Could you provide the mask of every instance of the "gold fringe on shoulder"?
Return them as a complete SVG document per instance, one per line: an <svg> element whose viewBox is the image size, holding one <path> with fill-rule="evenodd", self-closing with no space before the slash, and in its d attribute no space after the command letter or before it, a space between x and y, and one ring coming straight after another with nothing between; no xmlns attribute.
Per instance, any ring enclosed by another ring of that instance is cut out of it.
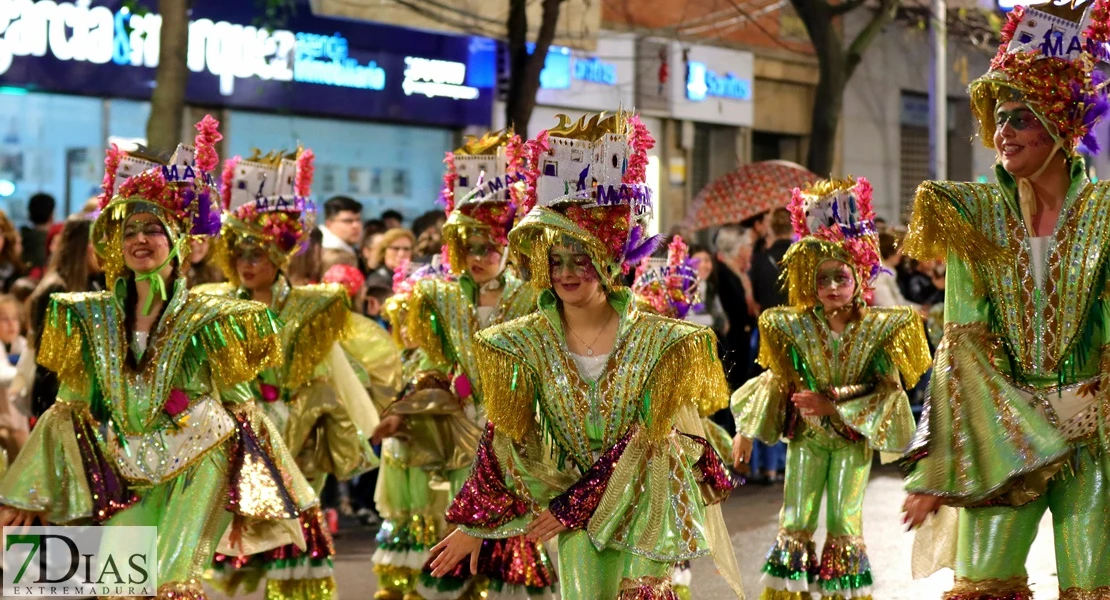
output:
<svg viewBox="0 0 1110 600"><path fill-rule="evenodd" d="M895 330L885 347L886 352L895 366L901 372L906 388L913 388L928 369L932 366L933 358L930 352L921 320L914 312L909 319Z"/></svg>
<svg viewBox="0 0 1110 600"><path fill-rule="evenodd" d="M352 334L345 290L319 290L323 292L334 292L328 302L312 315L298 321L297 327L290 340L287 336L285 384L290 389L299 388L312 378L316 368L326 357L335 343L346 339Z"/></svg>
<svg viewBox="0 0 1110 600"><path fill-rule="evenodd" d="M970 223L958 206L955 190L951 189L954 184L943 182L925 181L918 187L915 195L913 215L903 247L906 255L922 260L946 258L948 250L952 249L964 260L971 263L995 262L1006 258L1006 251L995 243Z"/></svg>
<svg viewBox="0 0 1110 600"><path fill-rule="evenodd" d="M760 346L757 358L757 363L784 379L794 379L794 369L789 350L793 343L788 336L771 322L772 313L766 311L760 318L758 324L759 330Z"/></svg>
<svg viewBox="0 0 1110 600"><path fill-rule="evenodd" d="M37 362L58 375L59 382L82 395L87 395L93 370L90 352L85 339L85 333L78 317L69 300L62 295L56 294L51 301L45 320L41 339L37 353Z"/></svg>
<svg viewBox="0 0 1110 600"><path fill-rule="evenodd" d="M257 303L242 301L230 301L210 296L209 301L233 304L233 308L220 310L221 314L198 329L193 336L193 344L204 346L205 360L217 387L227 387L252 380L263 370L280 364L281 351L276 322L271 312Z"/></svg>
<svg viewBox="0 0 1110 600"><path fill-rule="evenodd" d="M645 402L647 410L646 435L651 439L659 439L669 434L676 414L686 402L691 402L704 414L710 414L728 406L730 394L723 368L718 358L715 336L710 329L700 329L683 337L665 349L653 368L646 392Z"/></svg>
<svg viewBox="0 0 1110 600"><path fill-rule="evenodd" d="M475 355L482 384L483 400L489 420L499 431L517 441L523 440L529 429L536 426L534 406L536 396L534 371L516 356L505 350L498 348L485 339L485 335L479 335L475 345Z"/></svg>
<svg viewBox="0 0 1110 600"><path fill-rule="evenodd" d="M408 301L408 309L406 317L406 336L423 350L428 359L435 364L448 364L444 345L444 333L442 329L444 325L441 318L436 312L434 303L431 297L432 286L439 284L435 281L422 281L417 283Z"/></svg>
<svg viewBox="0 0 1110 600"><path fill-rule="evenodd" d="M195 286L189 289L191 294L204 294L222 297L235 297L236 286L228 282L222 282L220 283L208 283Z"/></svg>

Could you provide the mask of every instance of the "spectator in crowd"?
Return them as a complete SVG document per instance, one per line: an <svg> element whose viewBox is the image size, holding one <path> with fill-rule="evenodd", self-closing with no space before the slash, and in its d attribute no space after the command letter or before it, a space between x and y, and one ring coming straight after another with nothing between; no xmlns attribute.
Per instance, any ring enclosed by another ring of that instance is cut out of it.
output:
<svg viewBox="0 0 1110 600"><path fill-rule="evenodd" d="M47 264L47 235L54 220L54 215L56 204L54 197L45 193L36 193L28 200L28 215L31 222L31 227L22 227L20 231L23 244L22 248L21 261L39 277Z"/></svg>
<svg viewBox="0 0 1110 600"><path fill-rule="evenodd" d="M84 215L75 215L66 219L57 250L52 256L45 275L31 293L28 302L30 313L30 347L37 350L51 296L55 293L78 292L104 289L102 270L90 239L92 221ZM55 374L44 367L38 366L35 372L31 389L31 414L37 418L53 404L58 391L58 382Z"/></svg>
<svg viewBox="0 0 1110 600"><path fill-rule="evenodd" d="M876 232L881 234L889 232L889 227L887 221L880 217L874 218L875 228Z"/></svg>
<svg viewBox="0 0 1110 600"><path fill-rule="evenodd" d="M17 389L13 387L17 373L16 364L26 349L26 341L22 335L24 320L24 306L13 295L0 295L0 342L3 346L4 354L0 359L0 447L5 453L9 463L14 460L28 438L30 426L28 417L17 409Z"/></svg>
<svg viewBox="0 0 1110 600"><path fill-rule="evenodd" d="M753 256L760 254L765 251L770 244L770 231L769 224L771 211L766 211L757 215L744 220L739 224L744 228L749 229L751 232L753 247Z"/></svg>
<svg viewBox="0 0 1110 600"><path fill-rule="evenodd" d="M705 246L697 244L689 244L689 257L697 262L698 286L698 293L701 303L701 309L691 309L687 315L686 320L711 327L717 335L718 339L723 339L729 325L718 295L717 281L714 262L711 254Z"/></svg>
<svg viewBox="0 0 1110 600"><path fill-rule="evenodd" d="M388 230L383 236L376 257L379 266L369 274L367 279L375 285L392 286L394 270L401 264L404 259L411 259L416 241L410 230L398 228Z"/></svg>
<svg viewBox="0 0 1110 600"><path fill-rule="evenodd" d="M189 267L186 278L189 287L194 287L202 284L217 283L225 280L222 270L209 260L210 244L210 239L206 237L195 237L190 239Z"/></svg>
<svg viewBox="0 0 1110 600"><path fill-rule="evenodd" d="M364 304L362 308L363 314L372 319L384 328L389 329L389 324L382 316L382 308L387 299L393 295L392 287L368 283L365 289Z"/></svg>
<svg viewBox="0 0 1110 600"><path fill-rule="evenodd" d="M9 293L16 280L23 276L25 272L25 267L21 256L22 252L21 237L19 233L3 211L0 211L0 293ZM45 236L42 241L45 247Z"/></svg>
<svg viewBox="0 0 1110 600"><path fill-rule="evenodd" d="M917 305L908 301L903 295L897 281L895 274L903 260L902 249L896 237L889 233L879 233L879 248L884 268L874 282L873 305L879 307L910 306L918 307Z"/></svg>
<svg viewBox="0 0 1110 600"><path fill-rule="evenodd" d="M361 204L354 199L344 196L335 196L324 202L325 224L319 228L322 234L322 268L324 272L334 264L345 264L361 268L357 249L362 240Z"/></svg>
<svg viewBox="0 0 1110 600"><path fill-rule="evenodd" d="M780 306L786 303L786 297L779 284L780 264L793 239L793 228L789 211L784 208L778 208L771 213L769 228L771 237L764 252L755 252L752 261L751 279L754 297L761 310Z"/></svg>
<svg viewBox="0 0 1110 600"><path fill-rule="evenodd" d="M442 243L442 229L446 221L445 212L436 210L426 212L416 219L413 224L413 234L416 239L414 254L419 260L426 260L439 253Z"/></svg>
<svg viewBox="0 0 1110 600"><path fill-rule="evenodd" d="M317 228L310 233L308 244L304 251L296 255L291 259L287 272L287 276L293 286L307 285L320 282L325 271L323 267L323 233L321 229Z"/></svg>
<svg viewBox="0 0 1110 600"><path fill-rule="evenodd" d="M392 209L388 209L382 213L381 220L386 230L400 228L403 223L403 216L399 211Z"/></svg>
<svg viewBox="0 0 1110 600"><path fill-rule="evenodd" d="M924 305L937 291L932 282L932 274L935 263L931 261L923 261L913 260L903 262L903 269L900 273L901 277L899 284L906 300L915 305Z"/></svg>
<svg viewBox="0 0 1110 600"><path fill-rule="evenodd" d="M377 234L381 234L388 230L383 221L375 218L366 220L363 227L363 239L370 235Z"/></svg>
<svg viewBox="0 0 1110 600"><path fill-rule="evenodd" d="M365 273L370 273L377 269L380 265L378 261L378 251L385 231L381 232L367 232L363 237L360 249L360 255L365 269Z"/></svg>
<svg viewBox="0 0 1110 600"><path fill-rule="evenodd" d="M750 340L760 309L754 298L749 274L752 256L751 231L735 225L723 227L716 233L715 239L717 266L718 293L730 327L722 342L725 352L724 363L731 389L736 389L746 381L752 372L753 357L750 352Z"/></svg>

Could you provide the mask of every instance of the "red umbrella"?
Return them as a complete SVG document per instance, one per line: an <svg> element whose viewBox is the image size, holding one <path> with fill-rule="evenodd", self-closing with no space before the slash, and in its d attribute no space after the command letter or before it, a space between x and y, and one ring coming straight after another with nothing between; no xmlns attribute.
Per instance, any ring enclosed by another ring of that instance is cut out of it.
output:
<svg viewBox="0 0 1110 600"><path fill-rule="evenodd" d="M796 187L803 187L821 178L793 161L773 160L745 165L707 185L694 199L683 223L686 228L696 230L738 222L789 203L792 189Z"/></svg>

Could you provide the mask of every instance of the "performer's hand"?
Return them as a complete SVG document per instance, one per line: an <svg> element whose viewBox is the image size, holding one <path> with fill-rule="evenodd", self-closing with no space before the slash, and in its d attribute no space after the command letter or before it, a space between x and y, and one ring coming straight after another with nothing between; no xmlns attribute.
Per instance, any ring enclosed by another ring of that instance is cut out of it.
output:
<svg viewBox="0 0 1110 600"><path fill-rule="evenodd" d="M233 519L230 531L228 537L229 544L232 549L238 549L241 553L243 550L243 545L242 540L243 528L242 519L238 514Z"/></svg>
<svg viewBox="0 0 1110 600"><path fill-rule="evenodd" d="M527 528L527 536L531 541L546 542L563 532L567 529L551 512L548 508L529 524Z"/></svg>
<svg viewBox="0 0 1110 600"><path fill-rule="evenodd" d="M833 416L838 413L831 401L825 396L819 393L807 390L794 393L791 397L791 401L795 404L801 413L805 416L813 416L817 417L826 416Z"/></svg>
<svg viewBox="0 0 1110 600"><path fill-rule="evenodd" d="M401 428L404 424L404 419L399 415L390 415L383 418L371 434L371 443L379 446L384 438L393 437Z"/></svg>
<svg viewBox="0 0 1110 600"><path fill-rule="evenodd" d="M482 543L482 539L471 536L457 529L431 549L430 554L433 558L431 563L432 575L436 577L442 577L446 575L461 561L469 556L470 560L470 570L472 575L477 575L479 554Z"/></svg>
<svg viewBox="0 0 1110 600"><path fill-rule="evenodd" d="M927 494L913 493L908 496L905 501L903 507L903 522L909 530L915 529L921 525L928 516L938 511L943 503L943 498Z"/></svg>
<svg viewBox="0 0 1110 600"><path fill-rule="evenodd" d="M45 523L42 513L38 513L6 506L0 507L0 527L8 526L17 527L24 529L34 525L37 520Z"/></svg>
<svg viewBox="0 0 1110 600"><path fill-rule="evenodd" d="M752 440L738 433L733 440L732 457L734 468L739 471L750 461L753 449L753 444Z"/></svg>

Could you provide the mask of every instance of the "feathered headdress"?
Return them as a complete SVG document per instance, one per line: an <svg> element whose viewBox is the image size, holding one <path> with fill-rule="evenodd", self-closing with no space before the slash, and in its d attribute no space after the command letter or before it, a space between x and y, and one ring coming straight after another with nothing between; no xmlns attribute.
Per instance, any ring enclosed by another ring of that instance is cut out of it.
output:
<svg viewBox="0 0 1110 600"><path fill-rule="evenodd" d="M278 152L272 152L264 156L259 152L245 160L237 156L225 162L221 180L221 197L225 215L223 228L214 250L215 261L231 282L238 283L238 275L232 259L233 249L246 245L256 245L266 252L270 259L279 269L284 270L293 256L303 252L307 246L310 233L315 225L316 207L311 198L311 188L314 172L314 153L309 149L299 148L288 155Z"/></svg>
<svg viewBox="0 0 1110 600"><path fill-rule="evenodd" d="M782 279L787 289L790 303L799 306L814 306L817 302L815 279L817 269L824 260L836 260L850 265L856 274L857 292L864 301L870 301L873 282L882 270L872 204L872 188L866 177L850 178L843 180L820 180L804 190L795 187L789 207L795 232L801 240L791 246L784 257Z"/></svg>
<svg viewBox="0 0 1110 600"><path fill-rule="evenodd" d="M649 259L641 263L638 269L632 291L640 306L658 314L678 319L684 319L688 312L699 305L698 290L697 260L689 257L688 247L681 236L675 236L668 247L668 256L664 259Z"/></svg>
<svg viewBox="0 0 1110 600"><path fill-rule="evenodd" d="M996 126L995 112L999 103L1013 100L1026 103L1042 121L1063 149L1071 155L1078 150L1093 153L1100 149L1094 127L1108 113L1107 82L1095 65L1110 58L1110 0L1078 1L1065 3L1050 3L1033 7L1017 7L1011 12L1001 33L1002 44L993 60L989 71L970 85L972 109L980 124L982 142L993 149L993 136Z"/></svg>
<svg viewBox="0 0 1110 600"><path fill-rule="evenodd" d="M469 138L464 146L448 154L444 162L447 168L440 197L447 213L447 221L443 228L443 239L449 255L449 267L458 275L465 270L466 243L471 235L480 234L488 236L492 242L504 246L508 244L507 234L513 225L523 192L524 144L510 129L500 131L488 133L481 138Z"/></svg>
<svg viewBox="0 0 1110 600"><path fill-rule="evenodd" d="M197 131L193 145L180 144L168 161L139 151L128 153L113 145L108 149L105 161L105 171L98 200L99 215L93 225L92 238L109 282L123 276L122 229L126 219L137 211L145 211L156 215L164 225L174 248L169 259L177 257L188 236L212 236L219 232L220 214L215 183L215 170L218 165L216 145L222 138L217 120L207 114L195 127Z"/></svg>
<svg viewBox="0 0 1110 600"><path fill-rule="evenodd" d="M560 236L568 236L584 246L607 285L615 285L618 277L652 254L662 240L661 236L648 236L647 227L653 216L652 191L646 182L647 153L654 145L654 139L638 117L630 113L619 112L614 115L600 114L574 122L561 114L559 126L543 132L528 143L528 167L524 173L526 215L510 235L510 240L528 261L533 284L540 288L550 287L546 254Z"/></svg>

